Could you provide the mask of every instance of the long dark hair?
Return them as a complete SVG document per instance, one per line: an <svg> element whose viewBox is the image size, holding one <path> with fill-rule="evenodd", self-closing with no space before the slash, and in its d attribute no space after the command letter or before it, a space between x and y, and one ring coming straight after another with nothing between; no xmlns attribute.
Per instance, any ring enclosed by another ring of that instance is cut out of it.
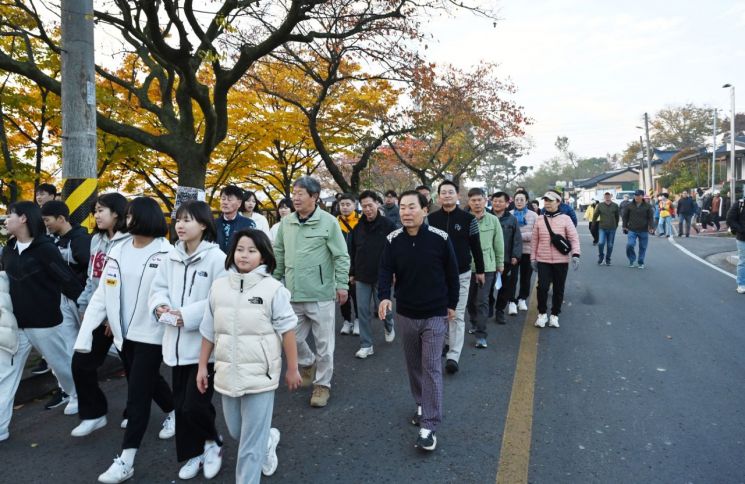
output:
<svg viewBox="0 0 745 484"><path fill-rule="evenodd" d="M230 270L234 263L237 246L242 237L247 237L251 239L256 247L259 251L263 260L263 264L267 266L267 271L271 274L276 269L276 261L273 250L271 241L263 231L256 229L242 229L234 234L227 256L225 263L226 270Z"/></svg>
<svg viewBox="0 0 745 484"><path fill-rule="evenodd" d="M180 205L176 212L174 221L176 221L187 214L193 218L196 222L205 226L205 228L202 234L202 239L213 243L217 238L217 234L210 206L206 202L193 200L184 202Z"/></svg>
<svg viewBox="0 0 745 484"><path fill-rule="evenodd" d="M26 224L31 238L36 238L46 234L46 229L43 220L40 207L36 203L28 201L19 201L10 205L8 209L8 214L15 214L18 216L26 216Z"/></svg>

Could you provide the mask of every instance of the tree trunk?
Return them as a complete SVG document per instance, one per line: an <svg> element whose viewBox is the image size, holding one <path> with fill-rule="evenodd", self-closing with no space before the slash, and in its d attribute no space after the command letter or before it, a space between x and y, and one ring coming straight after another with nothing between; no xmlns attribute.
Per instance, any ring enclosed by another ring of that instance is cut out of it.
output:
<svg viewBox="0 0 745 484"><path fill-rule="evenodd" d="M177 164L179 172L178 175L178 185L182 187L191 187L201 189L205 189L206 173L206 168L209 162L209 156L202 153L197 149L188 149L188 148L179 153L172 155Z"/></svg>

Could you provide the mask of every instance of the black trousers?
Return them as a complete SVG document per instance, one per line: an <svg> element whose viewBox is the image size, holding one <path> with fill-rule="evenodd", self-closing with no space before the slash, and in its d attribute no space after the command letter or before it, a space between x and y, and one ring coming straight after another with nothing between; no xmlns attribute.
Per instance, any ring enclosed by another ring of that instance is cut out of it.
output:
<svg viewBox="0 0 745 484"><path fill-rule="evenodd" d="M99 418L107 414L108 409L106 396L101 389L98 382L98 370L103 364L113 342L113 338L105 335L105 326L101 325L92 332L93 339L90 353L84 353L74 352L72 359L72 373L78 397L79 407L79 417L83 420Z"/></svg>
<svg viewBox="0 0 745 484"><path fill-rule="evenodd" d="M139 342L130 341L125 339L120 354L128 376L128 388L126 414L128 419L128 423L123 440L122 449L139 448L140 444L148 426L152 400L165 412L168 413L174 410L174 402L171 390L167 383L160 373L160 368L162 360L162 346Z"/></svg>
<svg viewBox="0 0 745 484"><path fill-rule="evenodd" d="M204 451L205 441L211 440L219 443L219 436L215 424L216 410L212 403L214 365L209 363L208 368L210 379L207 391L203 394L198 391L196 384L198 365L177 366L172 368L173 397L175 406L176 428L175 438L176 442L177 460L181 462L201 455Z"/></svg>
<svg viewBox="0 0 745 484"><path fill-rule="evenodd" d="M589 229L593 239L593 243L597 245L599 238L599 223L597 222L590 222L589 225Z"/></svg>
<svg viewBox="0 0 745 484"><path fill-rule="evenodd" d="M539 314L547 314L548 291L552 285L552 301L551 314L557 316L560 314L563 301L566 280L568 272L569 263L557 264L553 264L538 262L538 267L537 271L538 275L537 304Z"/></svg>
<svg viewBox="0 0 745 484"><path fill-rule="evenodd" d="M358 314L355 285L351 284L349 285L348 296L347 302L339 307L344 320L348 321L353 322L352 315L352 304L354 304L355 315L359 315Z"/></svg>
<svg viewBox="0 0 745 484"><path fill-rule="evenodd" d="M502 274L502 286L498 293L496 304L496 310L504 310L508 303L513 299L516 288L517 277L519 270L519 264L514 266L510 264L509 259L506 259L504 271Z"/></svg>
<svg viewBox="0 0 745 484"><path fill-rule="evenodd" d="M520 259L517 270L515 275L516 279L519 279L519 292L517 297L514 297L515 291L513 291L513 296L511 300L516 303L520 299L526 300L529 297L531 288L531 280L533 271L531 265L531 258L530 254L523 254ZM516 282L515 286L517 286Z"/></svg>

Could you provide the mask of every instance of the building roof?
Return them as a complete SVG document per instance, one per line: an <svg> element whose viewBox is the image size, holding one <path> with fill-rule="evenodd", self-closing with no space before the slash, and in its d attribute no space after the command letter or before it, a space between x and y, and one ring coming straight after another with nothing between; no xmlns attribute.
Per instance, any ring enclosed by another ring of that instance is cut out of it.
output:
<svg viewBox="0 0 745 484"><path fill-rule="evenodd" d="M576 188L590 188L596 185L605 180L626 172L631 171L638 173L638 170L634 167L625 167L605 172L594 177L586 179L577 180L573 183Z"/></svg>

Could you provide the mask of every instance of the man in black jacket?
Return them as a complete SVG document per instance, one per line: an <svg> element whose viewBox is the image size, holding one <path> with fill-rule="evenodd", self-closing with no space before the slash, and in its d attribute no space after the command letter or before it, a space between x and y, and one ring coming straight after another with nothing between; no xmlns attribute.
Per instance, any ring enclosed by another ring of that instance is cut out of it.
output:
<svg viewBox="0 0 745 484"><path fill-rule="evenodd" d="M655 228L654 213L652 206L643 199L644 194L644 190L636 190L634 194L634 201L628 205L622 216L623 226L623 233L628 235L626 248L626 252L630 268L637 267L644 270L644 264L649 234L654 232ZM635 251L637 239L639 243L639 251L638 260ZM635 266L635 262L638 262L638 266Z"/></svg>
<svg viewBox="0 0 745 484"><path fill-rule="evenodd" d="M458 363L464 342L465 330L465 314L471 279L471 267L472 257L475 264L476 272L475 280L477 284L485 284L485 271L479 231L478 222L474 215L464 211L457 206L458 196L458 186L450 180L445 180L438 186L438 200L441 206L440 210L433 212L428 216L428 223L433 227L440 229L448 234L454 248L459 268L460 293L455 319L449 323L448 346L446 353L446 370L452 375L460 369Z"/></svg>
<svg viewBox="0 0 745 484"><path fill-rule="evenodd" d="M518 264L522 256L522 238L517 220L507 209L510 196L504 192L498 192L492 195L492 213L499 219L504 239L504 270L502 274L502 286L498 293L496 301L495 319L498 324L506 324L504 312L509 303L509 315L517 315L518 311L516 304L509 301L514 296L519 268Z"/></svg>
<svg viewBox="0 0 745 484"><path fill-rule="evenodd" d="M726 222L729 228L736 236L736 244L738 251L737 280L737 287L736 289L739 294L745 294L745 197L732 205L727 214Z"/></svg>
<svg viewBox="0 0 745 484"><path fill-rule="evenodd" d="M690 237L691 221L695 211L695 203L689 195L688 191L683 191L677 203L677 211L679 219L678 232L678 237L683 237L685 228L685 236Z"/></svg>
<svg viewBox="0 0 745 484"><path fill-rule="evenodd" d="M447 328L447 320L453 321L459 301L459 290L458 263L448 234L424 223L427 199L415 190L401 194L399 201L401 219L403 226L388 235L379 268L378 293L381 302L378 308L378 317L383 320L392 309L391 288L395 275L397 325L403 344L411 391L418 409L411 422L421 427L415 445L421 449L431 451L435 449L437 442L435 433L442 420L442 374L441 353Z"/></svg>
<svg viewBox="0 0 745 484"><path fill-rule="evenodd" d="M380 212L381 200L378 194L372 191L365 191L360 194L359 199L362 208L363 216L351 232L347 239L350 257L350 284L356 285L360 340L360 348L354 356L363 359L373 354L373 343L371 321L370 301L373 300L375 307L379 306L379 300L377 296L378 270L383 250L387 241L387 236L396 229L395 223ZM385 342L391 343L395 337L394 323L391 312L384 317Z"/></svg>
<svg viewBox="0 0 745 484"><path fill-rule="evenodd" d="M60 308L61 294L75 302L83 290L82 284L63 260L60 253L46 233L40 210L33 202L17 202L9 207L6 225L10 238L1 258L2 268L8 276L10 297L17 324L18 349L14 356L0 350L0 441L8 436L8 426L12 414L13 400L21 379L21 374L33 346L44 356L63 389L71 397L64 414L77 414L77 399L71 368L73 347L77 332L77 327L64 324Z"/></svg>

